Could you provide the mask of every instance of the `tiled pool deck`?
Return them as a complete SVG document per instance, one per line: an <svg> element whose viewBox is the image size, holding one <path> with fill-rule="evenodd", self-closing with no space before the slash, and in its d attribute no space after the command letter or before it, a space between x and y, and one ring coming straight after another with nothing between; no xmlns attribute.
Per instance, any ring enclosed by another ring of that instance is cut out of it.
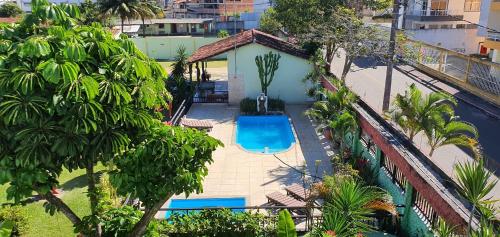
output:
<svg viewBox="0 0 500 237"><path fill-rule="evenodd" d="M246 206L259 206L266 203L266 194L276 191L282 191L285 186L295 183L301 183L301 175L291 168L283 164L272 155L268 155L249 153L241 149L235 142L235 120L239 113L239 107L219 104L194 104L187 115L188 118L210 120L214 125L210 135L222 141L226 147L217 149L213 155L214 161L209 167L209 173L203 184L204 192L200 194L192 194L189 198L238 197L246 197ZM317 173L319 177L324 173L332 174L332 170L329 160L329 144L317 134L310 120L303 115L306 105L287 105L287 113L291 118L296 134L296 144L287 152L276 154L279 158L288 164L300 170L305 166L307 173L316 174L315 160L321 160ZM156 218L163 218L166 214L160 211ZM182 198L185 196L181 195L173 198ZM168 207L168 201L163 207Z"/></svg>

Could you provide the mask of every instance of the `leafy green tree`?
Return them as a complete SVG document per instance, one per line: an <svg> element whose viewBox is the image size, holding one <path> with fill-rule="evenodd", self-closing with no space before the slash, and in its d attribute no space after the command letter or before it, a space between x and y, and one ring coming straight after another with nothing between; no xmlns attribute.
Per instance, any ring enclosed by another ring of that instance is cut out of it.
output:
<svg viewBox="0 0 500 237"><path fill-rule="evenodd" d="M424 124L424 131L427 138L430 149L429 155L431 158L435 150L439 147L452 144L470 149L477 156L477 149L478 141L477 143L478 132L476 128L471 124L465 122L459 121L457 117L452 117L448 119L441 116L437 116L426 120Z"/></svg>
<svg viewBox="0 0 500 237"><path fill-rule="evenodd" d="M144 10L138 0L98 0L97 2L99 7L99 11L102 18L117 16L121 19L121 30L123 33L124 27L124 21L134 19L141 17L141 13L140 12Z"/></svg>
<svg viewBox="0 0 500 237"><path fill-rule="evenodd" d="M118 193L124 195L130 193L141 201L145 209L144 214L140 220L134 227L128 236L142 236L148 224L164 203L174 195L183 193L188 196L192 193L199 193L203 191L202 184L203 178L209 173L206 165L213 162L212 153L218 146L223 146L220 141L207 136L206 133L191 129L166 126L158 121L146 133L142 134L140 143L132 149L125 152L118 158L114 160L117 170L111 173L111 181L117 188Z"/></svg>
<svg viewBox="0 0 500 237"><path fill-rule="evenodd" d="M229 34L227 30L219 30L217 33L217 38L224 38L229 37Z"/></svg>
<svg viewBox="0 0 500 237"><path fill-rule="evenodd" d="M151 19L157 17L158 14L162 14L163 13L162 9L158 5L156 0L139 0L138 5L138 10L137 8L138 15L142 21L143 37L146 37L145 32L146 29L145 22L146 19Z"/></svg>
<svg viewBox="0 0 500 237"><path fill-rule="evenodd" d="M106 25L107 18L105 19L101 18L99 14L98 4L95 2L91 0L86 0L82 2L81 2L79 6L79 10L81 14L81 16L80 20L83 25L89 25L93 23L94 22L101 22Z"/></svg>
<svg viewBox="0 0 500 237"><path fill-rule="evenodd" d="M156 207L156 202L167 197L167 193L200 191L202 178L206 172L205 163L210 161L209 155L218 142L202 132L162 127L157 109L166 106L170 96L165 87L166 74L161 65L146 56L127 38L113 39L110 31L96 23L89 26L77 25L78 8L73 5L58 6L43 0L32 0L32 14L25 17L19 25L5 26L0 34L0 167L0 184L9 183L7 198L19 202L35 192L48 202L47 210L52 214L56 210L61 211L76 226L81 225L82 219L60 199L49 191L59 185L58 178L63 170L85 169L92 217L97 215L98 199L94 166L99 162L117 164L118 170L113 173L116 187L122 195L127 189L146 206L146 213L134 227L135 233L143 231L142 227L150 220L152 207ZM119 158L141 159L133 170L127 168L127 161ZM165 186L148 186L153 178L166 181ZM159 153L150 154L148 145L154 142ZM115 181L134 176L138 183ZM136 190L129 186L140 183L142 190ZM95 236L99 234L95 223L91 221ZM141 162L148 159L159 159L153 163ZM153 164L163 169L150 169ZM183 158L186 162L172 162ZM181 180L167 181L176 177ZM149 166L141 169L141 165Z"/></svg>
<svg viewBox="0 0 500 237"><path fill-rule="evenodd" d="M414 136L424 129L424 125L430 120L444 116L449 117L454 116L454 110L452 106L457 104L456 100L450 95L438 92L433 92L425 96L422 93L413 83L404 94L405 95L397 94L393 104L394 104L394 108L392 112L392 118L408 135L410 140L413 140Z"/></svg>
<svg viewBox="0 0 500 237"><path fill-rule="evenodd" d="M267 33L275 35L279 33L282 27L280 22L276 19L276 13L275 8L271 7L267 9L266 9L262 15L261 16L259 22L259 30L260 30Z"/></svg>
<svg viewBox="0 0 500 237"><path fill-rule="evenodd" d="M277 237L297 237L297 234L293 220L289 212L285 209L286 210L281 210L278 215L277 232Z"/></svg>
<svg viewBox="0 0 500 237"><path fill-rule="evenodd" d="M0 17L16 17L23 14L24 12L16 3L8 2L3 4L0 7Z"/></svg>
<svg viewBox="0 0 500 237"><path fill-rule="evenodd" d="M476 162L458 163L454 168L455 173L457 177L458 192L472 204L467 230L470 236L471 230L471 223L474 216L477 208L493 203L488 196L493 189L496 185L498 181L492 179L490 174L484 167L482 158Z"/></svg>
<svg viewBox="0 0 500 237"><path fill-rule="evenodd" d="M259 55L255 57L255 60L258 70L262 93L264 93L267 97L268 93L268 88L273 80L275 72L278 70L279 66L279 61L281 57L279 54L275 54L271 51L263 56Z"/></svg>

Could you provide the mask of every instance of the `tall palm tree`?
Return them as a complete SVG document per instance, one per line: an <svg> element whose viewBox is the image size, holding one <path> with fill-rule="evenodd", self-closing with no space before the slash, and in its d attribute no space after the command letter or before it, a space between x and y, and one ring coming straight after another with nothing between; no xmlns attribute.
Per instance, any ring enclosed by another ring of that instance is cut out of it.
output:
<svg viewBox="0 0 500 237"><path fill-rule="evenodd" d="M477 149L476 148L478 144L477 140L478 132L476 128L471 124L462 121L458 121L457 117L452 117L448 119L442 117L442 115L437 115L425 120L423 125L424 127L424 131L428 139L428 143L431 148L429 155L431 158L436 148L443 146L451 144L467 148L476 153Z"/></svg>
<svg viewBox="0 0 500 237"><path fill-rule="evenodd" d="M394 109L392 112L392 119L402 128L404 132L408 134L409 139L413 140L414 136L423 130L423 125L427 120L437 116L444 116L449 117L454 114L453 105L456 105L456 100L451 96L447 94L437 92L433 92L424 97L422 93L413 83L404 95L397 94L394 102Z"/></svg>
<svg viewBox="0 0 500 237"><path fill-rule="evenodd" d="M143 33L143 37L145 37L145 20L155 18L158 14L162 13L162 9L158 6L157 1L153 0L139 0L138 6L139 4L138 12L140 19L141 17Z"/></svg>
<svg viewBox="0 0 500 237"><path fill-rule="evenodd" d="M141 7L138 0L102 0L98 2L99 6L99 9L101 17L105 17L118 16L121 21L121 30L123 33L124 27L124 21L127 20L139 18L140 16L139 12L141 11Z"/></svg>
<svg viewBox="0 0 500 237"><path fill-rule="evenodd" d="M475 162L461 163L457 164L454 168L458 181L458 192L465 198L470 201L472 205L471 210L470 216L468 224L468 233L470 234L471 229L471 225L472 219L475 213L477 208L492 202L489 199L488 195L497 184L497 180L490 180L490 173L484 169L483 162L482 158L479 161Z"/></svg>

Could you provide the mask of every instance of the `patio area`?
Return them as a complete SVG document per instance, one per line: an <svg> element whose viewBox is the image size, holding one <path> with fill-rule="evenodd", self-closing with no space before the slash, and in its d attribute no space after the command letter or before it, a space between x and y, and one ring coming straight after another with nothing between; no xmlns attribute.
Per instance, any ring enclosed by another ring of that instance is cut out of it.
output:
<svg viewBox="0 0 500 237"><path fill-rule="evenodd" d="M235 141L236 119L239 113L239 107L222 104L193 104L186 118L209 120L215 125L209 134L223 142L225 146L215 151L213 155L214 161L209 167L209 173L203 184L204 192L198 195L194 194L188 198L240 197L245 197L247 206L260 206L266 204L267 200L265 195L276 191L284 192L283 188L294 183L302 183L300 173L284 164L272 155L256 154L247 152L238 147ZM293 127L296 133L296 144L289 150L283 153L275 154L280 160L299 170L305 169L310 174L321 176L325 173L332 174L332 169L329 158L331 154L329 143L319 136L310 120L303 114L307 107L303 105L287 105L286 112L292 120ZM165 217L165 212L159 212L156 217L161 218ZM316 171L316 160L321 161ZM184 198L183 194L172 198ZM169 201L162 207L167 208Z"/></svg>

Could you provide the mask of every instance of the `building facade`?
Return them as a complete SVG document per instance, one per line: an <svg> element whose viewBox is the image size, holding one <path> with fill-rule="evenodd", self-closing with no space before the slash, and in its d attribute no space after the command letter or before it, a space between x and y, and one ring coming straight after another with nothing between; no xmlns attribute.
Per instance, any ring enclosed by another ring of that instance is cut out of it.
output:
<svg viewBox="0 0 500 237"><path fill-rule="evenodd" d="M479 23L481 12L481 0L409 0L404 16L399 23L405 30L407 34L410 38L466 54L477 54L480 50L480 44L485 39L477 34L478 29L476 24Z"/></svg>
<svg viewBox="0 0 500 237"><path fill-rule="evenodd" d="M176 18L217 18L229 16L246 12L253 12L253 0L169 0L166 4L165 11L167 17Z"/></svg>
<svg viewBox="0 0 500 237"><path fill-rule="evenodd" d="M500 0L483 0L483 4L481 6L481 11L480 24L489 27L487 28L481 27L478 31L478 35L485 38L482 47L482 53L488 55L492 62L500 64ZM500 72L495 72L495 74L500 76Z"/></svg>

